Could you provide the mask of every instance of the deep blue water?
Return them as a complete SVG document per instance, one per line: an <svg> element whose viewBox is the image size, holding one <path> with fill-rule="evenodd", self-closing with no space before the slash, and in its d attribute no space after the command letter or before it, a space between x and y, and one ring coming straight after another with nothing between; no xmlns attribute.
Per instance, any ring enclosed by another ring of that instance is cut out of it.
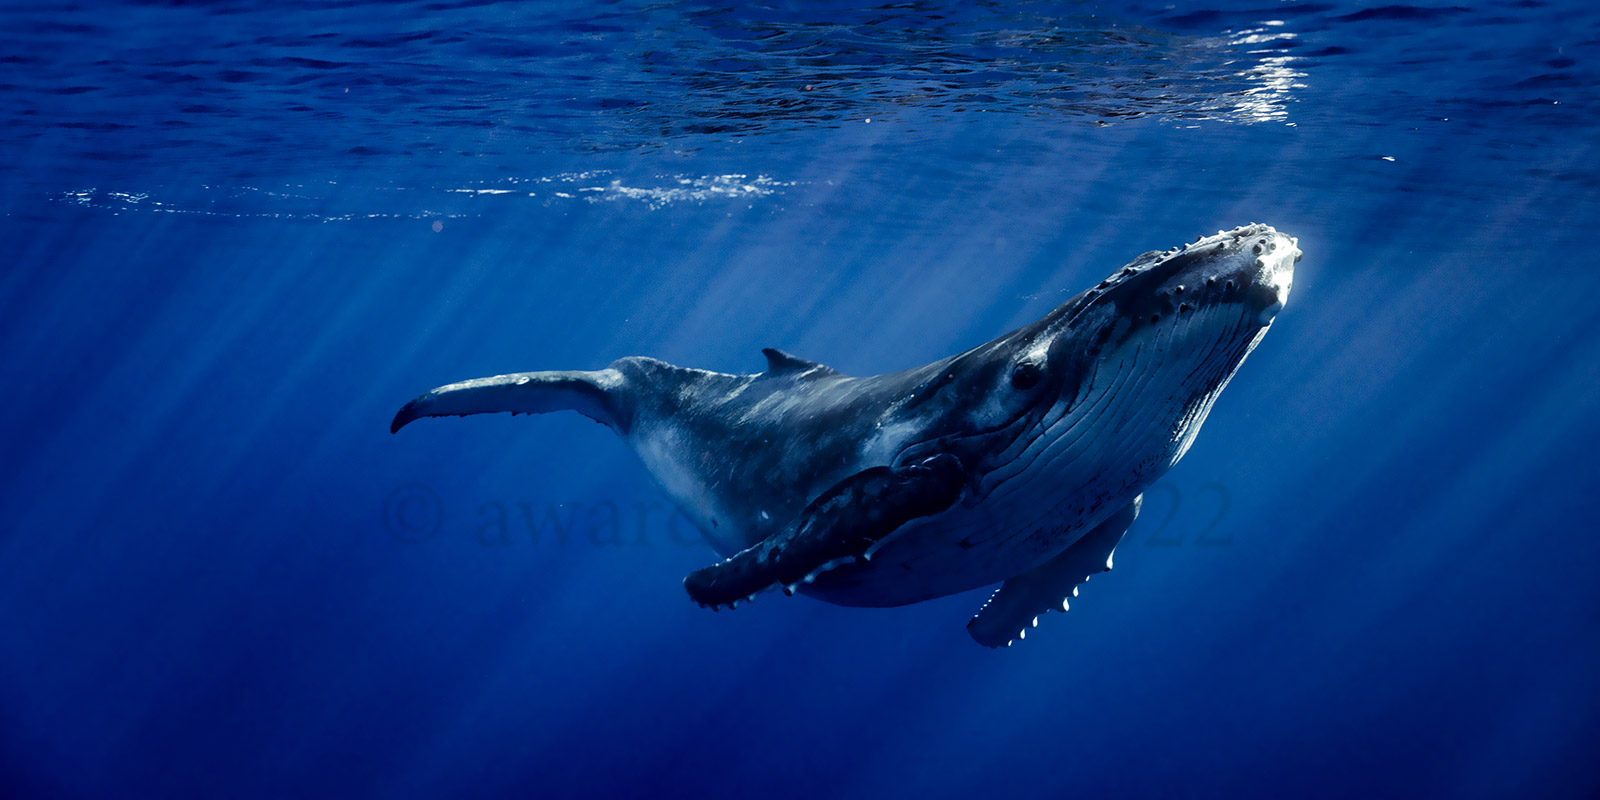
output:
<svg viewBox="0 0 1600 800"><path fill-rule="evenodd" d="M0 483L0 792L9 797L758 797L1600 797L1600 544L1594 519L1600 437L1600 201L1600 13L1590 2L1372 6L1264 1L1234 4L651 5L640 3L6 3L0 10L0 374L7 381ZM715 615L685 599L681 575L711 561L611 433L575 415L428 420L391 437L386 426L400 403L439 383L514 370L597 367L632 353L730 372L755 372L768 345L862 375L928 362L1030 321L1138 254L1255 220L1297 235L1304 252L1288 307L1220 400L1190 454L1156 489L1109 572L1015 648L990 652L963 630L983 590L898 609L846 609L779 595Z"/></svg>

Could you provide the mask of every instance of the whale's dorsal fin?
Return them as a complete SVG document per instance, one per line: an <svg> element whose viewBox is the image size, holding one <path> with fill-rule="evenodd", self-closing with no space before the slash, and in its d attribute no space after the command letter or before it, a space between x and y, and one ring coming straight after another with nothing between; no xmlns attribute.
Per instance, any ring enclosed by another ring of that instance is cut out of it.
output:
<svg viewBox="0 0 1600 800"><path fill-rule="evenodd" d="M837 371L820 363L800 358L774 348L764 348L762 352L768 363L767 374L776 375L796 374L818 370L817 375L838 375Z"/></svg>

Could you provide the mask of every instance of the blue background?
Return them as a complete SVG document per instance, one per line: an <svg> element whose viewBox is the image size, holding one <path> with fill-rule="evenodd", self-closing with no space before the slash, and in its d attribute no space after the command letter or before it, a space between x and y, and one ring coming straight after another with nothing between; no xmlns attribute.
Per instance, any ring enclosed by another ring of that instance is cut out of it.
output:
<svg viewBox="0 0 1600 800"><path fill-rule="evenodd" d="M0 485L0 783L14 797L918 796L1595 796L1600 793L1600 547L1594 522L1600 417L1600 277L1591 254L1600 214L1600 15L1589 2L1364 7L1354 4L786 6L302 3L0 5L0 375L5 379ZM1140 253L1255 220L1297 235L1305 253L1287 309L1218 403L1191 453L1157 488L1109 572L1010 650L978 648L962 629L983 591L898 609L858 610L775 596L717 615L686 601L680 576L710 561L610 432L575 415L427 420L391 438L387 421L408 398L439 383L515 370L597 367L631 353L732 372L756 372L769 345L861 375L925 363L1031 320Z"/></svg>

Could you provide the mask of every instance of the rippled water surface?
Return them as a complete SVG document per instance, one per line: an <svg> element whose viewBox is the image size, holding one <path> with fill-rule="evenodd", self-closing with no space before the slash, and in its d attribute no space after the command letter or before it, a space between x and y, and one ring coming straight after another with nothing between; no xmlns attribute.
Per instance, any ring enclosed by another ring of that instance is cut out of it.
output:
<svg viewBox="0 0 1600 800"><path fill-rule="evenodd" d="M1126 4L142 3L0 4L0 373L8 378L0 487L0 791L7 796L817 796L1593 797L1600 789L1590 757L1600 739L1600 547L1591 531L1600 419L1600 277L1587 254L1600 218L1600 13L1584 2L1381 5L1271 1L1203 6ZM740 374L762 369L761 347L779 347L857 375L896 370L957 352L1034 319L1141 253L1256 220L1298 236L1305 252L1287 308L1219 401L1189 456L1154 489L1109 572L1007 651L978 648L963 629L983 590L898 609L847 609L775 595L715 616L685 599L680 577L714 559L609 433L575 415L429 420L390 437L388 419L411 396L449 380L531 369L593 368L634 353Z"/></svg>

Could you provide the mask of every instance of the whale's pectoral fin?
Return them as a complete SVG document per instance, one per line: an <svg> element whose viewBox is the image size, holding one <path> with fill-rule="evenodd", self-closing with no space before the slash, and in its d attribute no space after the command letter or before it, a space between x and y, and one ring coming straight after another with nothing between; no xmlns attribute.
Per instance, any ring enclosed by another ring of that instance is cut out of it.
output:
<svg viewBox="0 0 1600 800"><path fill-rule="evenodd" d="M1034 569L1005 581L967 626L970 635L979 643L989 647L1007 646L1024 637L1027 629L1037 624L1038 616L1053 610L1066 611L1070 597L1076 596L1078 586L1095 574L1110 570L1113 551L1137 516L1143 495L1094 528L1067 549Z"/></svg>
<svg viewBox="0 0 1600 800"><path fill-rule="evenodd" d="M964 468L954 455L941 454L900 468L876 467L857 473L828 489L807 506L785 529L720 563L691 573L684 581L690 597L702 606L732 605L772 587L781 586L788 592L829 570L860 559L870 559L872 545L908 521L940 512L952 506L961 496L965 480Z"/></svg>
<svg viewBox="0 0 1600 800"><path fill-rule="evenodd" d="M539 413L573 409L622 433L626 433L627 415L619 390L624 386L624 377L616 368L592 371L550 371L519 373L470 380L439 387L409 402L394 416L390 432L396 432L410 422L421 417L458 416L490 412Z"/></svg>

